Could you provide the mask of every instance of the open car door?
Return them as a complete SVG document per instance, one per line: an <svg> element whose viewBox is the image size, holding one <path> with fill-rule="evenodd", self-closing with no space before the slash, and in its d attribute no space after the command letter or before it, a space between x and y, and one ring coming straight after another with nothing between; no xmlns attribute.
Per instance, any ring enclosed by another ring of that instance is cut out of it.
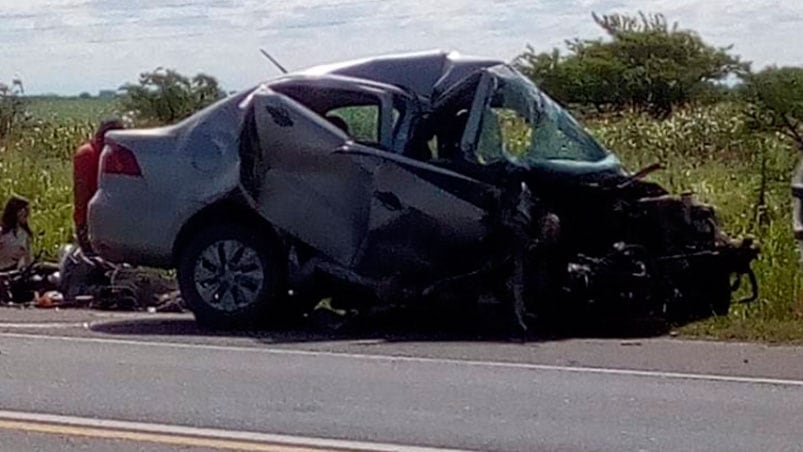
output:
<svg viewBox="0 0 803 452"><path fill-rule="evenodd" d="M258 212L275 226L318 250L331 259L343 265L350 265L358 251L366 233L369 213L372 175L349 155L339 151L348 140L348 136L336 127L291 98L266 88L261 88L253 94L241 144L241 179L244 189L252 199Z"/></svg>
<svg viewBox="0 0 803 452"><path fill-rule="evenodd" d="M445 169L400 155L359 145L349 146L347 151L369 168L373 176L367 237L355 268L361 274L378 277L400 274L415 276L421 280L434 279L476 268L484 253L484 240L488 234L487 206L494 193L494 187Z"/></svg>

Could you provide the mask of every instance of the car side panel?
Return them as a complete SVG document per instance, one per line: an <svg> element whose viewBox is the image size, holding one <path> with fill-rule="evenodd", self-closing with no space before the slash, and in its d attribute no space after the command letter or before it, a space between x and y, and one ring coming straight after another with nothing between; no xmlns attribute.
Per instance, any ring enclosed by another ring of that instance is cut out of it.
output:
<svg viewBox="0 0 803 452"><path fill-rule="evenodd" d="M113 261L160 267L168 267L172 265L175 240L181 228L191 216L238 187L237 158L230 155L221 162L216 173L201 171L192 166L192 154L172 153L139 152L137 157L143 173L142 178L102 173L100 188L91 201L89 208L89 234L94 247L104 257Z"/></svg>
<svg viewBox="0 0 803 452"><path fill-rule="evenodd" d="M372 173L370 218L367 237L356 263L359 274L378 277L399 273L420 274L424 279L475 268L483 253L488 231L487 215L488 198L492 198L493 188L450 171L393 154L360 146L354 146L349 149Z"/></svg>
<svg viewBox="0 0 803 452"><path fill-rule="evenodd" d="M175 125L150 129L115 130L107 133L107 139L125 147L133 153L141 169L142 177L135 177L105 173L101 165L98 191L90 203L89 212L89 232L94 248L104 257L110 260L141 265L168 267L173 264L173 251L179 231L194 214L239 187L239 161L237 149L244 110L239 105L244 98L242 94L221 101Z"/></svg>

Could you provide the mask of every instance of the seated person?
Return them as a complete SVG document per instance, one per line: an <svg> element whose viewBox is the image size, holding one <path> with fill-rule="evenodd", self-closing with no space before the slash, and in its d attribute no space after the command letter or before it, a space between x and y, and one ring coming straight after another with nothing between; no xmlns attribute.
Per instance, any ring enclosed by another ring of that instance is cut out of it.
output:
<svg viewBox="0 0 803 452"><path fill-rule="evenodd" d="M29 208L29 202L24 198L13 196L6 204L2 214L2 226L0 230L0 271L8 271L23 268L33 263L32 242L33 235L28 224Z"/></svg>

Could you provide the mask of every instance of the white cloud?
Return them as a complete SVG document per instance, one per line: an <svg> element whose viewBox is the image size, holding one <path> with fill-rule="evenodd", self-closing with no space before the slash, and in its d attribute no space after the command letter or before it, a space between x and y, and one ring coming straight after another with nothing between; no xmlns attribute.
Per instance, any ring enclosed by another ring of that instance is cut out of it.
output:
<svg viewBox="0 0 803 452"><path fill-rule="evenodd" d="M241 0L0 0L0 81L19 71L32 91L74 93L116 86L135 79L139 72L164 65L185 72L205 71L220 78L227 88L241 89L275 73L258 52L258 47L266 47L287 66L293 68L386 52L442 48L509 59L515 56L528 43L543 51L575 36L594 38L602 35L590 18L590 12L664 12L670 21L679 20L681 27L695 29L708 41L717 45L734 44L734 52L760 67L770 63L803 65L803 48L794 44L803 39L803 2L775 0L441 0L433 3L414 0L288 0L280 1Z"/></svg>

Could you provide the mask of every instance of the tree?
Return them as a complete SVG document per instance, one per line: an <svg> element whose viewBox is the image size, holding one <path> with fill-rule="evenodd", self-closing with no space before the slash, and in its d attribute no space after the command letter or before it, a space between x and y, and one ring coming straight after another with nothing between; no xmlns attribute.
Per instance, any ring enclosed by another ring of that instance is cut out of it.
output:
<svg viewBox="0 0 803 452"><path fill-rule="evenodd" d="M730 54L731 47L718 48L708 45L693 31L679 29L677 22L670 26L663 15L647 15L640 13L638 17L616 14L599 16L592 12L593 19L606 34L608 39L584 40L577 38L566 42L568 53L564 56L556 49L548 53L536 53L531 46L515 60L515 64L527 75L559 101L593 106L600 110L632 108L659 116L669 115L674 107L690 102L700 93L712 94L717 92L715 84L730 75L745 72L749 66Z"/></svg>
<svg viewBox="0 0 803 452"><path fill-rule="evenodd" d="M748 75L745 80L744 93L748 102L747 113L749 124L755 129L782 133L791 140L799 150L803 153L803 67L770 67L757 73Z"/></svg>
<svg viewBox="0 0 803 452"><path fill-rule="evenodd" d="M172 123L184 118L224 97L225 93L219 86L216 78L200 73L191 78L183 75L172 69L158 68L152 72L141 73L138 84L127 84L120 88L123 92L122 104L126 110L131 111L136 119L164 124Z"/></svg>

